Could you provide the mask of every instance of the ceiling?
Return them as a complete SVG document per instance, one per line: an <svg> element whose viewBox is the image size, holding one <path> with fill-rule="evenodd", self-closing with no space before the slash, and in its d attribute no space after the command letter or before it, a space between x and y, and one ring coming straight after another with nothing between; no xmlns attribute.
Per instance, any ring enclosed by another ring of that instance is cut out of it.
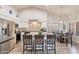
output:
<svg viewBox="0 0 79 59"><path fill-rule="evenodd" d="M50 13L61 15L65 15L72 14L76 12L76 14L79 10L79 5L11 5L11 6L19 11L21 11L25 9L34 8L40 9L41 10L46 11Z"/></svg>

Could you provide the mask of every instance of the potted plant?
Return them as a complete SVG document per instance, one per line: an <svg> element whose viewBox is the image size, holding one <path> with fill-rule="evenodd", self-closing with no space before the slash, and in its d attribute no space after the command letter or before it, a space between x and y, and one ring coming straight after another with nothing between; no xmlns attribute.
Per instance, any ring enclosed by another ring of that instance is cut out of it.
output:
<svg viewBox="0 0 79 59"><path fill-rule="evenodd" d="M46 29L45 28L41 28L39 32L37 33L40 35L44 32L46 32Z"/></svg>
<svg viewBox="0 0 79 59"><path fill-rule="evenodd" d="M39 31L38 34L41 35L42 35L42 31Z"/></svg>

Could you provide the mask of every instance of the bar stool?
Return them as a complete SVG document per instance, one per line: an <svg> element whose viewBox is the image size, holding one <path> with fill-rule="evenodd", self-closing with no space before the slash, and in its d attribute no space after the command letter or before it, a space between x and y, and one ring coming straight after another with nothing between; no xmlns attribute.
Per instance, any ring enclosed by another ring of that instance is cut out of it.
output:
<svg viewBox="0 0 79 59"><path fill-rule="evenodd" d="M23 35L23 55L25 51L31 51L31 54L33 49L32 39L32 35Z"/></svg>
<svg viewBox="0 0 79 59"><path fill-rule="evenodd" d="M43 55L44 53L44 35L35 35L35 55L37 51L42 51ZM37 49L40 48L42 49Z"/></svg>
<svg viewBox="0 0 79 59"><path fill-rule="evenodd" d="M46 46L47 53L48 55L48 50L53 50L56 55L56 35L47 35L47 39ZM48 48L52 47L51 48L51 49Z"/></svg>

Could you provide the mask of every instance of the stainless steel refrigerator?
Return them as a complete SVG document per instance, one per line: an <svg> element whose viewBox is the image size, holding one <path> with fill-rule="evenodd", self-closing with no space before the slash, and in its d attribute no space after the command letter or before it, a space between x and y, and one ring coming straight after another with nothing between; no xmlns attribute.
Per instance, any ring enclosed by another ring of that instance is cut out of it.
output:
<svg viewBox="0 0 79 59"><path fill-rule="evenodd" d="M14 42L13 31L14 33L13 28L13 22L6 20L0 18L0 54L10 53L8 52L14 48Z"/></svg>

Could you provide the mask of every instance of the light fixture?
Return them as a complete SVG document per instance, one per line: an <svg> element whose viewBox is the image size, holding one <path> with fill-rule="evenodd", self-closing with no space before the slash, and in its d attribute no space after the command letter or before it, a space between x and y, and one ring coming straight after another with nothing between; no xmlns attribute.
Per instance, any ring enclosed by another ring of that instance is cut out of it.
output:
<svg viewBox="0 0 79 59"><path fill-rule="evenodd" d="M37 22L35 21L32 23L35 25L37 25Z"/></svg>

